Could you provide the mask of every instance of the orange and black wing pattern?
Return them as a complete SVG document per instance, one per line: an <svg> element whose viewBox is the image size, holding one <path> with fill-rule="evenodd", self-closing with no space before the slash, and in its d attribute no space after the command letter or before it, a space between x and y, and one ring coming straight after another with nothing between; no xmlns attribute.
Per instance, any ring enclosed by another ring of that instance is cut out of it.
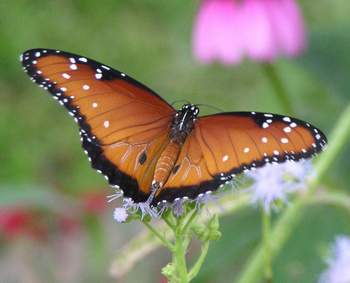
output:
<svg viewBox="0 0 350 283"><path fill-rule="evenodd" d="M194 129L187 139L182 149L176 165L166 184L157 197L158 202L164 200L172 202L176 198L187 197L193 199L202 194L213 191L225 183L231 180L235 175L245 171L260 167L267 163L281 163L288 160L293 161L310 158L323 149L327 141L325 136L320 130L306 122L293 118L269 113L247 112L230 112L201 117L197 120Z"/></svg>
<svg viewBox="0 0 350 283"><path fill-rule="evenodd" d="M160 153L169 141L168 136L169 126L175 111L170 105L150 89L123 73L88 58L63 51L46 49L33 49L25 52L20 56L24 71L28 73L32 81L51 93L54 98L69 111L79 125L82 144L94 168L104 175L111 185L118 187L124 192L124 196L132 198L136 202L141 202L147 199L155 165Z"/></svg>

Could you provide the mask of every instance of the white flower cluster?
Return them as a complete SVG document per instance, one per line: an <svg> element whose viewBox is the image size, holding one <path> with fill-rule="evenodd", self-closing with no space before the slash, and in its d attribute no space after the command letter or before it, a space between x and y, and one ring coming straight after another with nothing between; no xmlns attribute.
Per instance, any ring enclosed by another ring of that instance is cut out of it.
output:
<svg viewBox="0 0 350 283"><path fill-rule="evenodd" d="M319 283L350 283L350 237L343 235L336 237L335 243L332 246L331 255L329 259L327 260L328 268L327 270L323 272L320 278Z"/></svg>
<svg viewBox="0 0 350 283"><path fill-rule="evenodd" d="M281 164L267 164L263 167L247 173L247 176L253 179L254 183L252 187L252 201L256 203L261 203L266 211L269 211L275 201L279 200L283 202L287 202L287 194L300 190L305 188L305 181L310 172L311 166L311 161L295 162L291 162L289 161Z"/></svg>

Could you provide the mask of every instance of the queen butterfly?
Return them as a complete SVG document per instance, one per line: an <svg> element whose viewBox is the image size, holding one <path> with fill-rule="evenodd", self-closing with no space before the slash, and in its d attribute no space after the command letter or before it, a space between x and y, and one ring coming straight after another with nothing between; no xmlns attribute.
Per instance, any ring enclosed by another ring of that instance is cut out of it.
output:
<svg viewBox="0 0 350 283"><path fill-rule="evenodd" d="M123 73L88 58L63 51L46 49L33 49L25 52L20 56L24 71L41 87L49 91L56 100L68 110L80 127L81 142L93 168L104 175L112 186L118 188L135 203L147 203L154 207L167 202L171 203L180 199L195 199L216 190L241 172L260 167L267 163L281 163L288 160L295 161L312 156L321 151L326 144L326 137L320 130L306 122L291 117L268 113L250 112L229 112L199 117L199 108L194 104L185 104L181 109L176 110L152 90Z"/></svg>

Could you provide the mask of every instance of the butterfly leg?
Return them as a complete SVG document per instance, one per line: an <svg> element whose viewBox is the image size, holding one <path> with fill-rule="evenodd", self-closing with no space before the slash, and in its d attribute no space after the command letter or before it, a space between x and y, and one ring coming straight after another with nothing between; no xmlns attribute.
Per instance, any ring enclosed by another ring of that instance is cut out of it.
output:
<svg viewBox="0 0 350 283"><path fill-rule="evenodd" d="M160 182L154 181L153 180L151 187L151 193L145 203L145 204L149 204L149 206L152 202L156 194L161 187L159 183Z"/></svg>

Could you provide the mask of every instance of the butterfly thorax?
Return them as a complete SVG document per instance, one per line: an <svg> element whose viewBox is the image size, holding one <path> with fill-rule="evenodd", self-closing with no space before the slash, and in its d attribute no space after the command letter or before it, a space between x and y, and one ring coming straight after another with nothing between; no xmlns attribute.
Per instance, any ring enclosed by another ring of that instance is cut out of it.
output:
<svg viewBox="0 0 350 283"><path fill-rule="evenodd" d="M190 104L186 104L178 111L177 111L175 115L171 124L170 135L169 133L170 140L181 145L183 144L186 138L190 133L193 129L196 118L197 117L199 112L199 108L194 105Z"/></svg>
<svg viewBox="0 0 350 283"><path fill-rule="evenodd" d="M188 136L194 128L194 124L196 120L199 110L196 106L189 104L185 104L180 110L176 112L172 122L169 135L170 141L161 154L156 164L152 186L152 190L157 190L161 189L166 182L170 175L173 171L180 152L183 144Z"/></svg>

